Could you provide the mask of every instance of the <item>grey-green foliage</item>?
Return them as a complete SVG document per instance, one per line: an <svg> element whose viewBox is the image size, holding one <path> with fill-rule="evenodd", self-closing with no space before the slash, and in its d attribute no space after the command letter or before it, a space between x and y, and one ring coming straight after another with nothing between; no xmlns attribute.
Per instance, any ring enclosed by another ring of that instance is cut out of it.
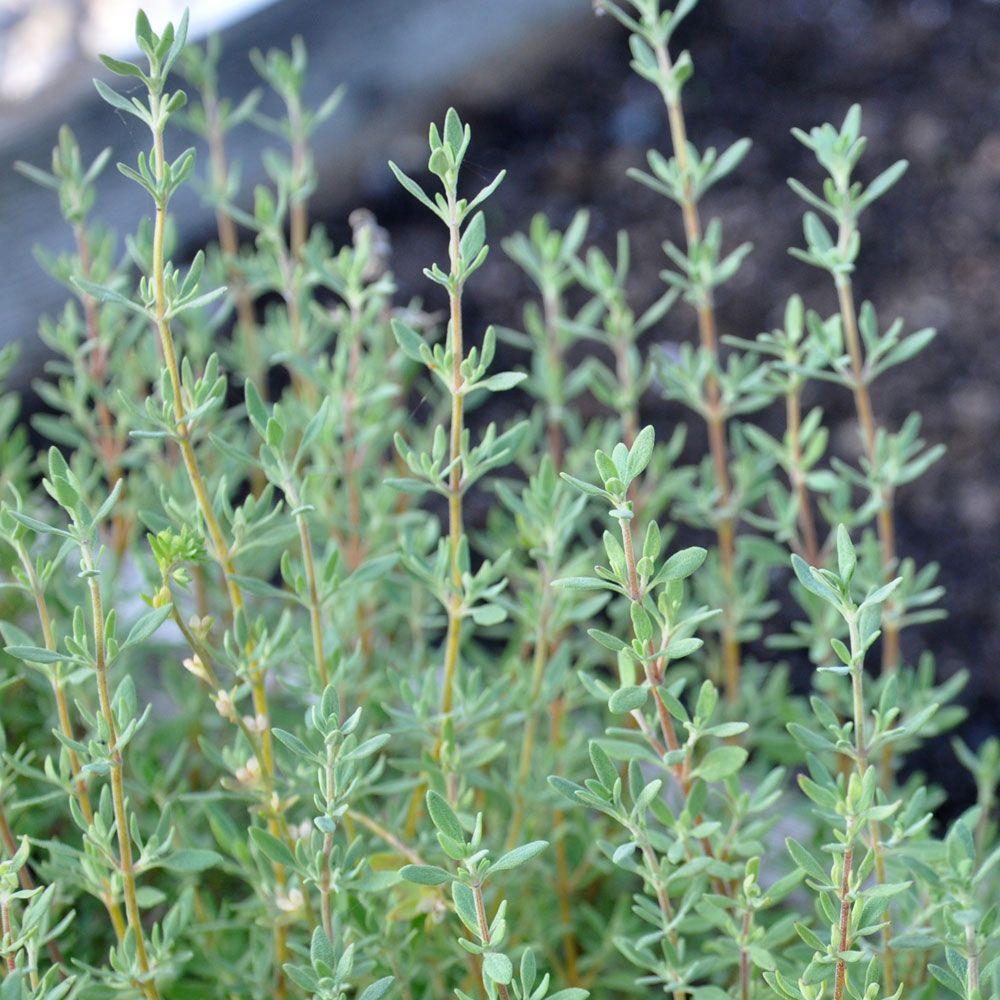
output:
<svg viewBox="0 0 1000 1000"><path fill-rule="evenodd" d="M554 222L541 215L501 245L526 278L518 328L468 325L464 300L483 281L499 175L467 190L472 132L453 109L429 133L427 169L390 167L405 191L439 223L439 263L428 263L426 301L398 301L390 238L369 211L351 214L351 241L336 247L308 210L317 176L309 139L340 98L307 107L305 44L252 57L284 113L272 118L218 75L220 44L186 45L187 18L159 33L137 16L139 62L105 59L120 83L97 83L106 102L148 129L150 148L120 170L148 194L151 217L120 236L101 225L93 187L110 154L87 164L72 133L61 131L50 170L18 168L58 197L73 249L35 252L70 300L39 327L54 356L38 383L31 439L15 393L0 394L0 628L4 640L0 753L0 999L156 997L568 1000L665 992L676 1000L948 1000L1000 996L996 739L954 750L974 779L978 801L947 824L933 819L948 791L899 767L906 754L960 722L961 673L939 684L919 627L942 616L936 570L895 551L893 503L941 453L921 440L918 414L892 429L879 421L877 387L933 340L854 302L854 282L864 287L864 211L902 177L903 164L870 172L856 108L841 124L798 133L827 178L791 182L808 207L799 259L830 273L839 308L826 316L793 295L775 331L747 331L715 295L747 255L706 212L751 148L701 149L685 129L683 99L695 59L677 48L696 0L596 0L628 30L634 68L664 99L664 139L630 175L680 211L685 242L664 244L663 289L637 300L629 235L593 246L585 210ZM181 261L173 244L172 197L193 184L215 215L219 241ZM682 403L709 432L710 449L690 462L685 429L643 426L652 395ZM266 182L246 192L226 142L234 127L264 129ZM822 407L842 390L854 400L861 451L841 454ZM177 135L181 124L208 146L207 161ZM684 343L673 355L648 349L663 334Z"/></svg>

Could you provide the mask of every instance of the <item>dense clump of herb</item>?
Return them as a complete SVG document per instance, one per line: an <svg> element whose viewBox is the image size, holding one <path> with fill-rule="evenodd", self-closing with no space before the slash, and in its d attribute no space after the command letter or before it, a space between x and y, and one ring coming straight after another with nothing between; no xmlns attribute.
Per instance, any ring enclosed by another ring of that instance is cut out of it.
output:
<svg viewBox="0 0 1000 1000"><path fill-rule="evenodd" d="M733 276L750 247L731 247L710 211L712 187L737 170L750 142L701 151L687 134L682 97L694 63L672 43L695 0L595 0L629 31L634 70L663 95L664 142L633 175L680 209L685 243L664 245L663 294L642 312L628 300L629 238L620 235L614 259L588 244L586 211L558 230L542 215L502 245L537 290L518 329L469 329L462 302L486 256L488 202L504 175L474 192L462 172L472 133L453 109L429 133L428 183L390 166L404 189L441 222L441 259L428 267L428 308L397 302L388 240L370 213L354 214L352 244L336 249L308 212L316 177L309 137L339 102L305 106L306 48L255 54L252 62L285 109L281 121L260 114L256 91L237 105L220 96L217 44L186 46L187 19L158 33L138 15L139 64L104 58L129 95L98 81L101 97L148 129L149 149L118 169L148 193L150 214L120 246L94 215L94 184L110 153L87 166L70 131L61 132L50 172L21 164L22 172L57 193L76 249L39 259L72 295L62 315L42 320L41 335L56 356L36 388L49 411L32 419L47 448L34 455L13 392L0 401L0 523L5 687L0 774L0 950L5 964L0 999L265 997L550 1000L667 994L677 1000L866 1000L1000 996L1000 862L995 814L1000 742L954 749L976 780L980 801L943 830L932 817L945 792L901 775L900 761L922 741L955 727L960 676L940 686L917 626L939 616L935 567L919 567L896 551L893 499L940 455L920 439L918 414L893 429L879 422L876 379L929 345L934 333L887 325L855 295L865 209L903 176L902 161L867 180L860 111L798 135L826 175L820 185L789 182L808 207L796 259L830 273L839 310L824 317L791 298L781 328L755 336L716 310L715 290ZM202 189L218 223L218 241L188 263L173 262L171 201L198 169L181 129L198 133L210 151ZM656 392L683 403L707 429L708 454L685 467L683 427L659 444L642 408ZM225 146L230 129L254 121L282 144L262 154L269 181L245 198ZM850 392L857 412L857 455L835 453L821 408L808 406L818 381ZM674 356L647 353L645 333L690 325L696 338ZM815 666L811 696L790 690L788 660ZM525 371L494 371L498 339L523 352ZM476 410L512 389L503 426L483 423ZM466 516L469 491L492 498L485 525ZM604 416L585 422L577 402L588 395ZM191 83L195 102L173 84L177 70ZM407 419L418 394L428 420Z"/></svg>

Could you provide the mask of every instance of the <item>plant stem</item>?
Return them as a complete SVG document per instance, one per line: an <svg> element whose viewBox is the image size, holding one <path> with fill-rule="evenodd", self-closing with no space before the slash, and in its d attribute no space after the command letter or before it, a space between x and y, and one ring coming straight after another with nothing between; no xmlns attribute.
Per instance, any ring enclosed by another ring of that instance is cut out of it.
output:
<svg viewBox="0 0 1000 1000"><path fill-rule="evenodd" d="M877 481L880 473L876 448L877 436L876 425L870 394L868 388L851 277L848 273L838 274L835 280L842 326L851 363L853 395L864 448L872 478ZM889 581L897 562L892 492L888 487L880 486L877 528L882 556L884 580ZM892 597L887 603L883 623L882 654L882 672L893 672L899 667L899 628L892 610ZM838 247L845 252L856 227L854 218L845 216L840 220L838 234ZM888 772L891 765L891 751L887 751L886 758L883 762L883 783L887 780Z"/></svg>
<svg viewBox="0 0 1000 1000"><path fill-rule="evenodd" d="M555 837L555 853L557 884L557 895L560 917L563 927L563 947L567 982L569 986L580 986L580 977L578 967L578 946L573 928L571 899L572 893L570 869L567 855L564 829L565 817L563 810L558 808L553 811L552 820ZM563 741L562 722L564 699L560 696L553 702L552 711L551 732L553 745L556 750L561 749Z"/></svg>
<svg viewBox="0 0 1000 1000"><path fill-rule="evenodd" d="M94 446L104 465L105 479L109 489L113 488L121 477L119 461L121 449L115 439L114 422L109 408L100 391L106 387L107 351L100 338L99 316L96 300L86 292L81 291L78 296L83 307L89 345L90 373L96 388L94 406L98 418L99 432L95 435ZM87 281L92 280L92 264L89 240L85 226L82 222L73 227L80 264L81 277ZM120 511L115 514L113 549L120 560L128 544L128 522L126 516Z"/></svg>
<svg viewBox="0 0 1000 1000"><path fill-rule="evenodd" d="M562 388L564 365L559 329L563 308L562 296L557 289L550 286L543 291L543 312L546 336L546 350L552 377L552 394L549 399L547 413L547 438L550 457L556 472L561 471L564 459L563 404ZM571 986L579 986L578 949L572 921L570 871L565 842L565 817L561 808L555 808L552 816L555 844L556 888L560 917L563 928L563 949L567 984ZM559 692L550 704L550 735L553 748L558 752L563 744L564 696ZM539 563L543 573L542 608L546 619L550 612L550 580L546 563ZM543 633L540 627L536 644L536 658L543 638ZM550 650L546 650L544 659L546 664L558 642L558 637ZM534 671L538 674L540 691L541 668L536 665ZM509 840L511 848L517 841L513 836ZM522 763L530 754L522 755ZM532 698L533 706L538 698Z"/></svg>
<svg viewBox="0 0 1000 1000"><path fill-rule="evenodd" d="M449 551L452 592L449 599L444 683L442 699L442 712L446 718L453 710L455 677L458 669L461 633L462 581L459 560L459 549L463 534L462 442L464 426L464 402L461 366L464 355L462 305L462 286L459 280L461 262L460 251L460 230L453 194L449 192L450 222L449 257L452 283L449 295L450 317L450 347L452 363L451 410L448 499L449 503ZM436 754L440 753L440 739Z"/></svg>
<svg viewBox="0 0 1000 1000"><path fill-rule="evenodd" d="M680 941L676 929L673 925L673 910L660 873L660 865L655 853L647 838L641 836L641 830L633 830L633 834L639 844L648 873L654 889L663 924L663 931L668 938L675 952L679 955L680 951ZM674 1000L686 1000L687 995L685 991L679 989L673 991Z"/></svg>
<svg viewBox="0 0 1000 1000"><path fill-rule="evenodd" d="M857 766L859 777L863 777L869 766L869 757L865 731L865 714L863 690L863 653L856 614L852 614L848 620L851 654L852 658L851 673ZM895 979L894 956L890 943L892 936L892 914L888 903L884 912L884 925L882 929L882 958L885 992L890 995L895 991ZM887 882L884 856L881 840L880 824L873 819L869 826L875 865L876 882L882 886Z"/></svg>
<svg viewBox="0 0 1000 1000"><path fill-rule="evenodd" d="M322 632L322 614L311 534L306 513L301 511L295 515L300 541L309 596L309 607L311 638L313 649L313 656L322 690L329 684L329 674L324 651ZM289 475L286 490L294 509L298 510L304 505Z"/></svg>
<svg viewBox="0 0 1000 1000"><path fill-rule="evenodd" d="M308 152L306 138L303 126L302 109L297 96L286 101L291 139L291 165L293 186L299 187L304 184ZM290 241L292 252L296 260L300 260L308 237L308 195L298 193L291 201Z"/></svg>
<svg viewBox="0 0 1000 1000"><path fill-rule="evenodd" d="M245 608L243 594L235 578L235 566L200 470L186 421L186 408L177 355L170 325L166 315L167 307L165 285L164 243L167 212L166 198L156 199L153 246L153 276L156 324L171 385L177 442L198 507L215 551L216 558L223 572L232 612L235 616ZM262 775L272 785L275 773L269 708L263 671L252 657L252 648L247 648L251 658L248 668L255 717L264 719L260 743ZM283 966L290 958L286 927L277 921L274 928L276 956L276 997L281 1000L286 994ZM162 183L165 166L163 126L154 127L153 173L158 183ZM150 103L153 121L160 122L160 97L152 94ZM273 869L279 890L286 884L283 866L274 864ZM280 836L281 828L276 817L269 814L268 824L271 835Z"/></svg>
<svg viewBox="0 0 1000 1000"><path fill-rule="evenodd" d="M13 933L10 910L10 902L9 897L5 894L0 901L0 923L5 941L13 939ZM6 953L5 960L8 972L12 974L16 971L16 952L11 951Z"/></svg>
<svg viewBox="0 0 1000 1000"><path fill-rule="evenodd" d="M19 560L24 571L34 598L46 648L53 652L57 649L53 625L44 591L36 572L35 567L26 548L19 544L16 549ZM82 814L88 825L92 823L94 815L86 780L82 775L79 755L69 746L67 753L73 780L73 790ZM62 678L62 664L58 663L53 666L51 678L61 733L69 740L75 739L67 698ZM101 880L102 891L101 897L112 923L118 943L123 941L125 933L125 922L119 906L114 897L110 882L102 875Z"/></svg>
<svg viewBox="0 0 1000 1000"><path fill-rule="evenodd" d="M322 853L323 867L320 884L322 926L328 940L333 943L332 904L330 873L330 862L333 846L333 836L331 832L325 832ZM325 776L325 791L327 802L333 801L335 793L334 784L334 760L333 747L328 745L326 751Z"/></svg>
<svg viewBox="0 0 1000 1000"><path fill-rule="evenodd" d="M520 759L514 787L514 804L505 849L509 851L515 847L519 838L525 810L525 792L529 781L533 754L542 709L541 696L545 670L548 660L549 646L547 634L549 614L549 603L550 575L543 562L541 566L540 590L541 595L536 632L530 690L525 726L522 738Z"/></svg>
<svg viewBox="0 0 1000 1000"><path fill-rule="evenodd" d="M17 844L6 815L6 811L2 800L0 800L0 837L9 856L13 858L17 851ZM53 940L48 940L46 947L50 958L59 971L60 978L65 978L64 968L66 964L65 959L57 943ZM22 889L29 891L33 890L36 884L30 872L27 862L18 869L18 876Z"/></svg>
<svg viewBox="0 0 1000 1000"><path fill-rule="evenodd" d="M639 602L642 596L634 551L631 523L632 517L619 517L629 586L629 599L633 602Z"/></svg>
<svg viewBox="0 0 1000 1000"><path fill-rule="evenodd" d="M267 392L266 379L262 378L259 350L257 321L251 294L239 267L239 240L234 219L220 206L215 210L219 243L225 261L227 277L234 295L238 327L243 336L247 367L262 394ZM211 162L214 188L220 196L225 193L229 172L217 93L213 80L207 80L201 94L206 118L206 135Z"/></svg>
<svg viewBox="0 0 1000 1000"><path fill-rule="evenodd" d="M559 336L559 325L563 308L561 295L552 287L544 289L542 297L543 314L546 337L546 354L551 375L552 394L548 400L546 417L547 425L547 436L549 452L557 472L561 471L563 465L564 439L562 423L563 419L563 404L562 389L564 362Z"/></svg>
<svg viewBox="0 0 1000 1000"><path fill-rule="evenodd" d="M809 565L820 565L818 540L814 518L804 473L801 467L802 456L801 445L801 395L799 389L792 387L786 394L786 421L788 433L791 462L789 477L796 496L803 557Z"/></svg>
<svg viewBox="0 0 1000 1000"><path fill-rule="evenodd" d="M352 294L349 302L350 332L346 380L343 390L343 450L342 465L347 494L348 534L346 542L346 555L349 571L353 572L362 564L366 555L366 534L363 522L363 511L358 475L363 463L363 450L358 444L355 422L359 401L356 391L362 368L362 341L363 325L362 306L359 294ZM363 602L359 601L356 611L356 619L362 653L366 658L371 652L373 641L368 610Z"/></svg>
<svg viewBox="0 0 1000 1000"><path fill-rule="evenodd" d="M392 847L412 864L421 865L427 864L420 854L408 846L398 837L367 814L351 809L345 814L357 824L366 828Z"/></svg>
<svg viewBox="0 0 1000 1000"><path fill-rule="evenodd" d="M648 656L643 662L645 678L651 690L663 739L662 745L652 732L640 708L632 716L658 756L662 759L666 753L680 748L673 721L658 689L664 679L665 665L663 657L655 658L655 646L651 639L647 644ZM640 601L642 595L634 552L634 545L630 518L619 518L621 527L631 601ZM691 783L687 762L670 766L686 801L690 791ZM715 854L707 836L698 840L706 856L714 858ZM727 887L720 880L713 878L713 885L721 895L730 895Z"/></svg>
<svg viewBox="0 0 1000 1000"><path fill-rule="evenodd" d="M665 748L660 754L661 756L668 750L675 750L679 748L673 723L657 688L663 679L661 670L657 672L651 660L646 660L644 664L645 675L653 694ZM635 557L631 518L620 517L620 523L629 589L629 599L635 603L642 599L642 594ZM686 796L688 790L681 765L677 765L672 768ZM636 717L640 722L640 728L648 735L644 718L640 712ZM655 652L655 648L651 640L646 648L651 657Z"/></svg>
<svg viewBox="0 0 1000 1000"><path fill-rule="evenodd" d="M748 906L744 913L741 928L739 962L740 1000L749 1000L751 989L751 968L750 955L747 947L749 940L752 918L752 909Z"/></svg>
<svg viewBox="0 0 1000 1000"><path fill-rule="evenodd" d="M361 314L361 306L355 295L349 305L351 321L346 383L344 387L343 418L343 443L344 447L343 472L347 486L349 536L347 542L347 555L348 565L351 570L357 569L364 558L364 535L360 492L356 477L361 464L361 456L357 446L354 422L358 401L355 390L360 373L362 358L361 344L363 318Z"/></svg>
<svg viewBox="0 0 1000 1000"><path fill-rule="evenodd" d="M449 569L451 588L447 605L447 622L441 702L442 726L434 743L433 758L440 762L444 739L444 729L453 710L455 681L459 670L463 608L462 577L459 555L463 533L463 489L462 444L464 433L464 399L461 367L464 355L462 304L463 283L461 277L461 231L455 191L449 189L447 193L449 240L449 308L448 349L451 354L451 410L449 440L448 524L449 528ZM422 782L415 788L409 807L406 828L408 836L414 833L426 784ZM449 798L455 788L450 776L446 782Z"/></svg>
<svg viewBox="0 0 1000 1000"><path fill-rule="evenodd" d="M710 447L719 495L720 514L717 521L716 530L723 583L727 597L722 617L722 647L726 701L735 702L739 694L741 656L734 612L735 596L734 574L735 556L735 527L733 517L728 509L732 500L732 487L729 474L727 435L724 416L721 408L719 386L711 372L706 380L707 405L705 414ZM653 47L663 82L659 88L667 110L673 151L683 182L682 211L688 254L701 243L702 230L697 198L692 187L685 117L678 95L665 82L672 74L673 66L665 44L658 41ZM719 352L713 296L710 287L702 290L702 302L696 309L701 347L718 363Z"/></svg>
<svg viewBox="0 0 1000 1000"><path fill-rule="evenodd" d="M840 891L839 945L838 950L841 954L848 951L850 944L849 933L851 904L850 895L850 883L853 860L853 847L851 843L853 832L853 817L847 817L847 834ZM834 1000L843 1000L846 978L846 960L838 957L836 968Z"/></svg>
<svg viewBox="0 0 1000 1000"><path fill-rule="evenodd" d="M980 990L979 951L976 939L975 927L968 923L965 928L967 967L967 980L968 1000L978 1000L981 995Z"/></svg>
<svg viewBox="0 0 1000 1000"><path fill-rule="evenodd" d="M477 882L472 885L475 908L480 939L483 946L488 948L490 944L489 922L486 913L481 884ZM498 983L497 988L499 1000L509 1000L509 993L505 985Z"/></svg>
<svg viewBox="0 0 1000 1000"><path fill-rule="evenodd" d="M628 351L633 344L622 305L612 306L612 318L610 322L612 333L612 348L615 360L615 374L627 405L623 412L619 414L621 420L623 440L625 444L631 447L639 431L637 410L635 398L635 384Z"/></svg>
<svg viewBox="0 0 1000 1000"><path fill-rule="evenodd" d="M148 1000L160 1000L155 980L149 978L150 967L138 901L128 813L124 787L124 757L118 745L118 736L110 692L106 656L105 621L97 568L93 554L88 545L81 545L82 566L87 574L93 624L95 667L100 709L108 735L108 748L113 809L119 852L119 863L127 922L135 940L136 960L144 977L138 985Z"/></svg>

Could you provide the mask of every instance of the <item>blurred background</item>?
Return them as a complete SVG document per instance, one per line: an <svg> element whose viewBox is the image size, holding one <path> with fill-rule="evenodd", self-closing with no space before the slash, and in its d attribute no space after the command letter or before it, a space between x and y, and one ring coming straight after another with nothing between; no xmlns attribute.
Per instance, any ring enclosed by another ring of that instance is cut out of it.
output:
<svg viewBox="0 0 1000 1000"><path fill-rule="evenodd" d="M685 91L691 137L702 148L750 135L755 148L733 180L711 193L705 210L723 218L729 246L749 239L757 248L718 303L722 332L749 337L778 323L786 298L796 290L824 314L835 306L826 278L788 257L786 247L799 242L802 206L784 182L791 173L815 185L818 170L788 130L841 119L852 101L862 102L870 148L861 175L866 180L901 156L912 163L906 178L862 220L864 244L856 279L860 296L873 298L884 322L899 314L911 329L933 324L941 333L929 350L877 383L874 401L881 421L896 428L913 408L923 411L926 439L947 444L947 457L899 497L899 549L919 562L940 561L950 618L925 629L916 641L934 650L943 676L965 667L973 677L963 697L971 715L962 733L973 745L1000 727L1000 5L994 0L703 0L677 39L693 53L696 75ZM473 330L487 321L517 327L528 286L499 250L499 240L544 210L561 227L580 204L592 209L591 239L610 250L619 226L633 236L633 303L641 309L660 294L661 241L679 237L677 213L661 199L625 178L626 167L643 164L647 147L668 148L662 104L652 87L630 74L625 32L581 0L190 0L193 36L220 31L224 44L223 92L238 98L258 82L246 56L252 48L287 47L293 35L303 34L310 52L309 100L316 105L339 83L347 84L347 99L314 143L321 182L310 206L338 244L351 238L345 218L357 206L369 208L392 234L393 264L403 297L433 296L421 269L444 252L439 231L392 180L386 159L422 177L427 123L453 102L474 127L470 185L506 167L510 175L493 200L489 224L494 253L469 293ZM24 342L21 378L25 390L43 362L34 334L39 314L60 308L64 293L37 268L29 247L68 245L54 198L12 172L17 158L47 166L59 123L70 122L89 157L110 144L117 158L133 162L141 139L134 126L99 102L91 84L97 50L127 55L136 5L130 0L0 0L0 340ZM147 210L144 195L111 169L103 177L97 213L124 232ZM181 244L192 251L215 233L212 212L191 193L176 202ZM827 407L842 454L856 447L853 415L846 392L812 400ZM252 190L262 137L249 125L233 135L233 158L245 157L244 191ZM945 781L957 767L944 740L921 763ZM656 336L666 341L691 337L693 321L679 308ZM646 415L664 436L682 414L650 398ZM172 0L144 4L155 26L184 8ZM192 138L174 136L175 153Z"/></svg>

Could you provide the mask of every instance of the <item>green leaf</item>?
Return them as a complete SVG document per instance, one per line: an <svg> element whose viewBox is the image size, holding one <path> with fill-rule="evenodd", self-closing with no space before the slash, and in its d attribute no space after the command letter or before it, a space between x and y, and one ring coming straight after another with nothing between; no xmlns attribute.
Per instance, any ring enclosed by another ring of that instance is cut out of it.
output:
<svg viewBox="0 0 1000 1000"><path fill-rule="evenodd" d="M616 652L626 648L628 644L617 637L598 629L588 629L588 635L601 645L608 649Z"/></svg>
<svg viewBox="0 0 1000 1000"><path fill-rule="evenodd" d="M798 869L775 881L765 892L763 901L766 906L772 906L781 901L800 884L804 876L803 872Z"/></svg>
<svg viewBox="0 0 1000 1000"><path fill-rule="evenodd" d="M589 745L589 752L594 771L602 785L610 791L618 779L618 771L607 752L595 741L591 741Z"/></svg>
<svg viewBox="0 0 1000 1000"><path fill-rule="evenodd" d="M631 685L616 690L608 700L608 709L614 714L626 714L641 708L647 700L649 692L647 686Z"/></svg>
<svg viewBox="0 0 1000 1000"><path fill-rule="evenodd" d="M747 731L749 727L748 723L742 722L727 722L712 726L705 730L705 735L709 735L721 739L727 739L741 734Z"/></svg>
<svg viewBox="0 0 1000 1000"><path fill-rule="evenodd" d="M200 872L216 866L224 860L222 856L215 851L204 849L185 848L177 851L162 862L162 866L173 871L187 873Z"/></svg>
<svg viewBox="0 0 1000 1000"><path fill-rule="evenodd" d="M427 807L431 819L438 831L455 841L462 844L466 843L466 836L457 816L447 801L437 791L429 790L426 796Z"/></svg>
<svg viewBox="0 0 1000 1000"><path fill-rule="evenodd" d="M468 930L472 933L478 935L478 922L473 891L462 882L455 880L452 884L452 896L456 912Z"/></svg>
<svg viewBox="0 0 1000 1000"><path fill-rule="evenodd" d="M563 472L559 474L565 481L587 495L608 499L608 495L606 491L597 486Z"/></svg>
<svg viewBox="0 0 1000 1000"><path fill-rule="evenodd" d="M841 605L841 597L836 591L816 575L815 571L798 555L794 554L791 557L792 566L796 576L803 587L809 592L821 598L836 607Z"/></svg>
<svg viewBox="0 0 1000 1000"><path fill-rule="evenodd" d="M368 560L356 569L347 579L346 584L351 585L357 585L379 579L387 574L398 562L398 555L392 554L386 556L376 557Z"/></svg>
<svg viewBox="0 0 1000 1000"><path fill-rule="evenodd" d="M167 900L166 893L151 886L142 886L137 888L136 893L136 899L140 908L144 909L148 909L161 904Z"/></svg>
<svg viewBox="0 0 1000 1000"><path fill-rule="evenodd" d="M510 870L526 863L538 855L548 847L548 841L539 840L517 847L506 853L490 866L490 872Z"/></svg>
<svg viewBox="0 0 1000 1000"><path fill-rule="evenodd" d="M834 749L834 743L809 728L797 723L790 723L785 727L795 740L808 749L815 751L822 752Z"/></svg>
<svg viewBox="0 0 1000 1000"><path fill-rule="evenodd" d="M411 864L404 866L400 869L400 874L403 879L412 883L431 886L441 885L452 880L452 876L445 869L431 865L415 865Z"/></svg>
<svg viewBox="0 0 1000 1000"><path fill-rule="evenodd" d="M393 976L387 976L371 984L362 991L357 1000L381 1000L391 989L395 981Z"/></svg>
<svg viewBox="0 0 1000 1000"><path fill-rule="evenodd" d="M824 885L829 882L829 875L817 859L801 844L792 838L786 838L786 846L794 861L806 874L817 882Z"/></svg>
<svg viewBox="0 0 1000 1000"><path fill-rule="evenodd" d="M284 745L298 756L311 761L316 756L301 739L288 731L276 727L271 729L274 738Z"/></svg>
<svg viewBox="0 0 1000 1000"><path fill-rule="evenodd" d="M471 200L466 209L467 212L473 210L490 196L497 188L504 179L506 175L506 170L501 170L496 177Z"/></svg>
<svg viewBox="0 0 1000 1000"><path fill-rule="evenodd" d="M866 899L871 898L889 898L903 893L913 885L911 881L899 883L877 883L864 890L863 894Z"/></svg>
<svg viewBox="0 0 1000 1000"><path fill-rule="evenodd" d="M494 392L506 391L517 386L527 378L527 374L511 371L497 373L475 384L471 387L476 390L482 389Z"/></svg>
<svg viewBox="0 0 1000 1000"><path fill-rule="evenodd" d="M475 214L463 233L460 242L460 254L463 261L467 266L475 259L485 244L486 230L484 213L480 211Z"/></svg>
<svg viewBox="0 0 1000 1000"><path fill-rule="evenodd" d="M458 113L454 108L450 107L446 113L443 134L444 143L448 146L454 156L458 155L464 142L465 131Z"/></svg>
<svg viewBox="0 0 1000 1000"><path fill-rule="evenodd" d="M513 966L511 960L505 955L501 953L488 951L483 954L483 973L496 983L506 985L510 983L513 977Z"/></svg>
<svg viewBox="0 0 1000 1000"><path fill-rule="evenodd" d="M908 169L908 163L905 159L898 161L877 176L865 190L857 201L856 205L858 213L892 188Z"/></svg>
<svg viewBox="0 0 1000 1000"><path fill-rule="evenodd" d="M666 647L665 651L668 658L672 660L681 659L686 657L701 649L704 644L703 640L693 637L688 638L675 638L670 640Z"/></svg>
<svg viewBox="0 0 1000 1000"><path fill-rule="evenodd" d="M296 451L296 457L293 464L298 464L299 456L305 454L324 428L329 415L331 396L326 396L317 411L310 418L304 430Z"/></svg>
<svg viewBox="0 0 1000 1000"><path fill-rule="evenodd" d="M550 786L557 792L565 798L577 805L579 804L578 793L585 791L584 787L557 775L550 775L547 780Z"/></svg>
<svg viewBox="0 0 1000 1000"><path fill-rule="evenodd" d="M5 647L5 651L12 656L27 662L43 664L52 664L60 662L65 659L65 655L47 649L43 647L16 645Z"/></svg>
<svg viewBox="0 0 1000 1000"><path fill-rule="evenodd" d="M392 331L398 345L405 355L415 362L425 363L424 353L426 349L425 343L418 333L405 323L393 317L391 321Z"/></svg>
<svg viewBox="0 0 1000 1000"><path fill-rule="evenodd" d="M857 557L847 529L841 523L837 528L836 539L838 559L838 570L840 576L845 583L849 583L853 576L857 565Z"/></svg>
<svg viewBox="0 0 1000 1000"><path fill-rule="evenodd" d="M501 623L507 619L507 612L505 608L500 605L494 604L486 604L474 607L470 612L470 616L476 624L485 627L490 627Z"/></svg>
<svg viewBox="0 0 1000 1000"><path fill-rule="evenodd" d="M94 85L101 98L113 107L135 117L142 119L143 116L132 102L120 94L115 91L105 83L98 79L94 79Z"/></svg>
<svg viewBox="0 0 1000 1000"><path fill-rule="evenodd" d="M60 182L58 178L38 168L31 164L21 161L14 162L14 169L23 176L42 187L58 191L60 187Z"/></svg>
<svg viewBox="0 0 1000 1000"><path fill-rule="evenodd" d="M652 455L655 441L655 433L652 425L646 425L636 436L628 455L626 471L626 484L630 483L645 470Z"/></svg>
<svg viewBox="0 0 1000 1000"><path fill-rule="evenodd" d="M54 534L66 538L72 537L69 532L48 524L47 523L16 510L10 510L9 514L18 522L39 534Z"/></svg>
<svg viewBox="0 0 1000 1000"><path fill-rule="evenodd" d="M657 575L657 580L661 582L684 579L692 575L704 562L707 555L707 550L700 547L690 547L679 551L670 556L660 571Z"/></svg>
<svg viewBox="0 0 1000 1000"><path fill-rule="evenodd" d="M381 733L367 739L351 750L343 754L340 760L344 761L363 760L375 754L391 740L391 733Z"/></svg>
<svg viewBox="0 0 1000 1000"><path fill-rule="evenodd" d="M888 598L897 588L902 583L902 578L896 578L883 586L878 588L868 595L860 606L858 610L876 606L885 602Z"/></svg>
<svg viewBox="0 0 1000 1000"><path fill-rule="evenodd" d="M117 59L104 54L99 54L98 58L107 68L116 74L122 76L132 76L144 80L147 78L140 67L132 63Z"/></svg>
<svg viewBox="0 0 1000 1000"><path fill-rule="evenodd" d="M929 964L928 969L937 981L950 990L961 997L965 992L964 986L960 979L950 970L937 964Z"/></svg>
<svg viewBox="0 0 1000 1000"><path fill-rule="evenodd" d="M270 415L268 409L264 402L256 385L252 379L246 379L244 388L247 413L255 429L263 437Z"/></svg>
<svg viewBox="0 0 1000 1000"><path fill-rule="evenodd" d="M253 826L250 830L250 837L254 844L266 858L274 863L294 868L296 864L294 857L286 844L281 840L264 829Z"/></svg>
<svg viewBox="0 0 1000 1000"><path fill-rule="evenodd" d="M568 577L554 580L552 584L553 588L572 590L589 590L614 589L610 582L594 577Z"/></svg>
<svg viewBox="0 0 1000 1000"><path fill-rule="evenodd" d="M443 218L441 212L419 185L407 175L393 162L389 161L388 166L404 189L436 215Z"/></svg>
<svg viewBox="0 0 1000 1000"><path fill-rule="evenodd" d="M124 646L128 647L142 643L154 634L172 614L174 608L170 605L147 611L133 626L125 641Z"/></svg>
<svg viewBox="0 0 1000 1000"><path fill-rule="evenodd" d="M683 704L680 701L668 688L661 686L658 688L660 696L664 703L670 715L682 724L690 721L690 716Z"/></svg>
<svg viewBox="0 0 1000 1000"><path fill-rule="evenodd" d="M714 782L726 778L739 771L747 759L748 753L745 748L733 746L713 747L692 774L707 782Z"/></svg>
<svg viewBox="0 0 1000 1000"><path fill-rule="evenodd" d="M654 633L652 621L640 602L634 600L630 605L630 615L635 636L644 645L652 640Z"/></svg>

